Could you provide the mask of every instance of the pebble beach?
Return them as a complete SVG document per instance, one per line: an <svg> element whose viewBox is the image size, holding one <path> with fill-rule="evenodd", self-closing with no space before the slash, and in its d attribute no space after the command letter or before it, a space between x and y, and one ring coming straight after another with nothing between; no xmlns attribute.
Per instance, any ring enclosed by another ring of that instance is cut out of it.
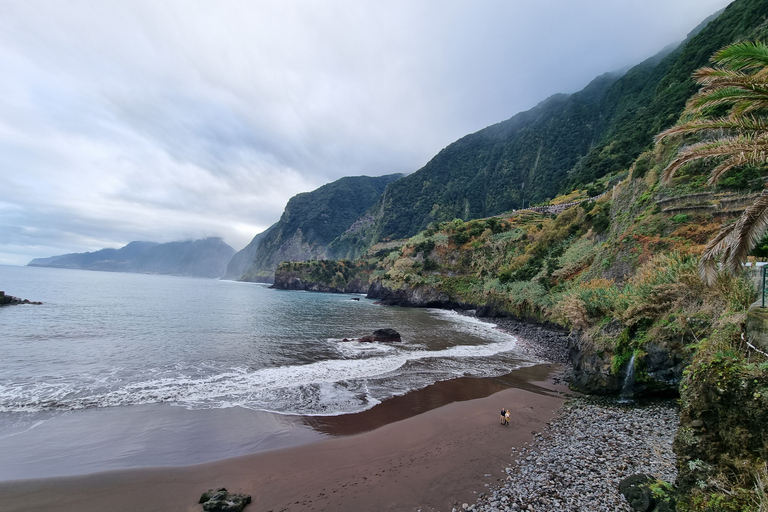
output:
<svg viewBox="0 0 768 512"><path fill-rule="evenodd" d="M676 460L672 445L678 426L678 406L674 400L650 400L624 403L614 398L579 396L566 401L542 431L534 433L534 440L522 447L510 447L509 464L501 470L503 477L498 483L478 492L476 503L464 503L453 509L483 512L550 511L597 512L632 511L629 505L618 489L620 480L633 474L644 473L668 482L674 482L676 475ZM531 356L566 365L568 360L568 338L562 333L554 332L537 325L526 324L510 319L493 320L501 329L519 336L522 348ZM554 381L567 380L567 368L562 374L553 376Z"/></svg>
<svg viewBox="0 0 768 512"><path fill-rule="evenodd" d="M617 488L624 477L639 473L648 474L671 483L676 477L675 460L672 445L678 422L678 411L674 401L661 401L636 404L620 404L613 400L589 398L573 398L564 404L555 417L542 432L534 434L534 440L522 447L510 449L510 464L502 469L506 476L501 483L478 493L478 500L473 504L462 504L461 509L480 512L541 511L607 512L632 510Z"/></svg>

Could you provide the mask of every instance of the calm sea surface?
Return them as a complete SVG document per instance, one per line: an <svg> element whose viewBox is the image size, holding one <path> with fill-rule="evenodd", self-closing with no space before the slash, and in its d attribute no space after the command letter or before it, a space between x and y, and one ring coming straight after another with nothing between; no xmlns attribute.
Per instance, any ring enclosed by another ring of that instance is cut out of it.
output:
<svg viewBox="0 0 768 512"><path fill-rule="evenodd" d="M515 353L516 338L495 330L492 325L447 311L379 306L360 296L271 290L259 284L165 276L25 267L0 266L0 291L45 304L0 307L0 444L24 440L23 434L54 417L71 419L107 417L115 410L145 411L161 404L181 410L199 410L237 408L291 415L337 415L366 410L385 399L441 381L462 376L497 376L529 363ZM345 342L385 327L392 327L402 334L403 344Z"/></svg>

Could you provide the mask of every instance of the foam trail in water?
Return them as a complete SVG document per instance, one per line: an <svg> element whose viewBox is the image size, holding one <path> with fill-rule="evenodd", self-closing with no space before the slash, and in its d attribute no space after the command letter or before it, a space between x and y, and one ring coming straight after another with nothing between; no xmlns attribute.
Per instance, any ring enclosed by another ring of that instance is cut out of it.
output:
<svg viewBox="0 0 768 512"><path fill-rule="evenodd" d="M343 358L321 361L308 364L259 369L254 371L243 368L217 368L212 364L195 367L147 370L149 374L163 372L164 376L125 383L117 375L107 379L101 376L84 389L77 389L65 382L56 381L14 386L0 386L0 411L64 410L164 402L169 402L191 407L221 407L237 405L254 408L308 414L329 414L354 411L369 407L379 401L368 392L367 380L385 377L399 377L398 371L410 362L428 360L437 361L430 371L436 375L457 375L462 373L460 361L469 358L486 358L516 349L516 339L506 334L504 341L482 345L457 346L435 351L410 348L406 345L371 344L339 341L336 345Z"/></svg>

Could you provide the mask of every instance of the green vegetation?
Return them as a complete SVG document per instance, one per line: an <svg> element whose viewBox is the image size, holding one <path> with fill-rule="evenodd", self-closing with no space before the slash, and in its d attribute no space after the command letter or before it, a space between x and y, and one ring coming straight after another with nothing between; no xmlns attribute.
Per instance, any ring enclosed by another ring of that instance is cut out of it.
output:
<svg viewBox="0 0 768 512"><path fill-rule="evenodd" d="M711 53L739 38L760 36L764 28L761 21L768 15L768 5L756 0L734 2L715 22L702 24L677 48L669 49L631 69L623 75L607 74L597 78L580 92L569 95L555 95L530 110L462 138L445 148L421 169L391 184L376 205L368 211L373 222L363 230L343 236L346 244L359 248L384 240L392 240L413 236L431 224L460 218L465 221L497 215L526 206L545 202L563 192L583 190L588 197L602 191L600 179L611 174L625 173L635 164L635 177L640 179L649 169L648 159L636 160L639 155L651 148L655 134L675 123L696 87L691 78L692 71L706 64ZM735 188L750 183L749 177L729 184Z"/></svg>
<svg viewBox="0 0 768 512"><path fill-rule="evenodd" d="M702 88L688 103L681 122L660 134L656 139L662 141L675 136L694 138L695 143L682 148L664 170L662 178L665 183L670 183L676 172L689 163L701 161L710 164L711 170L708 185L716 185L729 179L731 184L743 182L754 176L760 184L768 171L765 154L768 149L768 92L764 84L768 75L768 46L761 43L739 42L719 50L712 59L716 66L700 68L694 75ZM715 280L719 261L725 268L734 273L739 271L749 252L758 244L768 228L768 197L760 195L736 222L725 228L707 244L702 259L702 273L710 283Z"/></svg>
<svg viewBox="0 0 768 512"><path fill-rule="evenodd" d="M653 146L653 135L679 121L678 129L691 121L683 110L696 85L689 77L715 51L742 38L759 40L767 35L768 4L755 0L737 0L716 20L700 28L681 47L635 67L623 77L603 76L579 94L553 97L528 112L464 138L445 149L420 171L392 183L367 215L368 224L339 238L362 255L341 269L326 262L310 262L291 269L336 284L356 279L373 284L391 297L483 307L524 318L557 324L578 334L574 386L595 393L616 393L622 373L633 356L638 390L646 394L680 391L681 427L675 442L680 477L676 484L678 511L765 510L768 450L768 357L746 345L745 313L756 297L752 279L741 272L712 272L708 285L701 280L698 268L706 245L729 220L742 214L752 197L743 193L761 187L767 170L761 161L745 161L720 176L714 189L707 180L713 169L704 159L675 163L686 150L671 133ZM554 197L550 204L580 203L554 215L530 210L509 211L522 206L524 181L526 205ZM702 120L727 116L734 103L703 106ZM688 128L686 134L710 145L713 134ZM654 493L665 499L674 492L670 485L656 481ZM765 108L746 110L757 125ZM560 196L553 188L568 176L569 183ZM595 201L586 200L604 191L609 192ZM584 373L600 378L578 380ZM671 164L676 171L661 177ZM753 65L745 76L757 76ZM729 136L738 130L726 127Z"/></svg>

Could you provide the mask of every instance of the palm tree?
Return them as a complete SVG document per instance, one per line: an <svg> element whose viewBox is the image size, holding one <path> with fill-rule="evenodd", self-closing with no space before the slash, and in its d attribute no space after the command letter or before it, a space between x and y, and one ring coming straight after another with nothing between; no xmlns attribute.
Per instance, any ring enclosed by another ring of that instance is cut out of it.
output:
<svg viewBox="0 0 768 512"><path fill-rule="evenodd" d="M662 173L662 183L669 183L676 172L685 165L698 160L713 161L714 167L711 171L708 184L713 187L729 170L746 165L764 165L768 159L768 46L759 42L741 42L723 48L712 57L713 66L698 69L692 76L703 87L689 100L680 123L656 136L657 142L676 135L698 138L697 142L681 147L677 155ZM764 191L736 222L725 226L706 246L701 260L700 271L702 278L710 284L717 278L717 257L725 270L735 273L768 229L768 191Z"/></svg>

